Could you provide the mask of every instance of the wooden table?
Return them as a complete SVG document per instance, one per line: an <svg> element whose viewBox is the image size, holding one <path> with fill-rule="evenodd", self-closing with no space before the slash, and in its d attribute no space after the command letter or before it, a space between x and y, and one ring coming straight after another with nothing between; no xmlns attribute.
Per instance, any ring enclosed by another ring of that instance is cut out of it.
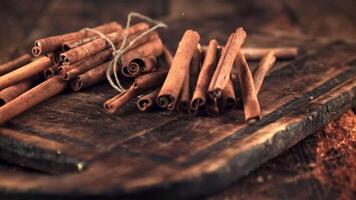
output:
<svg viewBox="0 0 356 200"><path fill-rule="evenodd" d="M214 3L199 16L193 11L199 7L198 3L183 8L185 17L181 17L182 1L152 1L160 6L150 8L149 4L111 1L106 3L75 1L39 1L30 5L24 0L20 4L4 3L1 16L7 20L9 28L2 33L0 54L11 57L29 48L34 39L45 35L71 31L115 19L123 23L129 10L135 10L167 21L169 29L160 33L170 50L174 50L179 39L185 29L192 28L200 32L205 43L212 37L223 43L228 35L236 26L243 25L249 33L247 46L299 46L302 52L296 61L279 62L267 79L259 95L264 116L262 120L253 124L244 124L242 112L238 110L217 118L181 116L164 112L140 113L131 105L115 115L108 115L100 108L102 101L115 94L108 86L103 84L80 93L65 93L41 104L13 120L1 129L0 140L1 158L9 162L35 169L35 171L17 167L10 164L2 164L0 168L1 179L0 184L1 195L5 197L40 197L64 197L102 196L114 198L118 196L139 197L149 195L153 197L181 198L205 195L220 190L324 126L355 105L355 70L356 48L350 35L356 32L351 28L327 38L311 27L299 12L302 6L295 2L268 5L258 2L242 4L257 13L247 15L233 3L220 4ZM262 167L251 175L237 181L236 185L246 184L243 190L233 195L243 198L246 191L251 191L251 197L260 195L249 182L257 177L257 181L267 187L289 178L279 171L284 165L278 165L289 157L298 158L308 156L307 140ZM287 193L293 190L302 190L310 185L323 191L311 177L305 186L283 187L274 198L285 198ZM280 177L275 181L266 181L260 173L274 171L271 176ZM309 189L306 197L325 198L326 196ZM329 32L334 34L335 22L333 21ZM313 9L307 9L305 13L314 14ZM9 41L17 44L7 48ZM339 19L340 23L355 23ZM334 41L344 37L347 41ZM211 198L224 197L224 193ZM294 151L303 151L301 155ZM305 197L300 194L294 197Z"/></svg>

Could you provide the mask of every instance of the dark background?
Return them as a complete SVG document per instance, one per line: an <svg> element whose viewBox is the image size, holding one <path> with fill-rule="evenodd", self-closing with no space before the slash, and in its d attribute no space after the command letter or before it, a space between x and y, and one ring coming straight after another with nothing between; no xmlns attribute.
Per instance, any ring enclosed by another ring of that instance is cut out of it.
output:
<svg viewBox="0 0 356 200"><path fill-rule="evenodd" d="M182 33L188 28L197 29L202 35L202 41L206 43L208 38L216 38L223 43L231 31L238 26L243 26L249 34L257 34L270 38L276 38L271 44L280 44L279 38L304 38L309 41L317 43L322 43L338 39L352 43L356 42L356 0L350 0L259 0L245 0L241 1L223 0L212 1L204 0L199 1L187 0L141 0L137 1L129 0L124 1L64 0L15 0L0 2L0 63L24 52L29 52L34 39L49 35L68 32L114 20L124 24L128 13L134 11L165 21L171 29L177 30L171 35L161 35L165 41L178 41ZM349 174L355 174L355 163L340 161L339 157L355 156L354 146L350 150L338 149L329 157L320 156L329 152L328 146L333 145L329 141L339 142L343 140L351 140L351 144L355 146L356 130L356 115L351 110L340 119L330 124L324 129L309 137L283 154L263 165L252 173L241 179L225 190L206 198L213 199L331 199L338 198L351 199L356 188L355 177ZM0 161L0 170L19 171L28 170ZM166 45L174 52L177 43L171 42ZM325 167L325 163L332 163L336 160L338 164ZM247 40L247 45L254 46L254 40Z"/></svg>

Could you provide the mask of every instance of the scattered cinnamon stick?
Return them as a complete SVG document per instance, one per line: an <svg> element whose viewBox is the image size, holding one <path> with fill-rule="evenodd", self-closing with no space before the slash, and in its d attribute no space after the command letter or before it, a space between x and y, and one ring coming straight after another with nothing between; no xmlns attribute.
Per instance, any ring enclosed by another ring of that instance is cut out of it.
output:
<svg viewBox="0 0 356 200"><path fill-rule="evenodd" d="M52 63L51 59L45 56L43 56L34 61L15 70L0 77L0 90L12 85L16 83L31 77L41 72L52 65Z"/></svg>
<svg viewBox="0 0 356 200"><path fill-rule="evenodd" d="M267 73L271 68L276 61L276 58L275 53L273 50L269 52L263 57L258 66L254 71L253 73L253 77L255 89L256 94L260 93L259 92L265 77Z"/></svg>
<svg viewBox="0 0 356 200"><path fill-rule="evenodd" d="M158 88L154 90L145 95L140 97L137 101L136 103L137 107L140 111L147 111L151 109L155 106L156 106L156 99L160 90L160 88Z"/></svg>
<svg viewBox="0 0 356 200"><path fill-rule="evenodd" d="M144 93L160 85L164 80L167 74L167 70L160 70L158 71L146 74L136 78L134 82L128 90L108 100L104 103L104 107L107 111L111 113L115 113L115 112L126 104L131 100Z"/></svg>
<svg viewBox="0 0 356 200"><path fill-rule="evenodd" d="M109 44L105 39L101 38L97 38L97 39L76 48L70 50L61 54L61 58L64 64L69 64L74 63L84 58L106 49L107 48L111 48ZM149 26L145 23L140 23L135 25L134 25L127 30L123 29L109 34L108 33L107 38L111 40L113 44L117 45L123 40L124 36L124 32L126 32L130 41L133 37L137 37L136 35L144 31L148 30ZM139 46L154 37L157 37L157 33L153 32L145 36L140 40L135 43L135 47Z"/></svg>
<svg viewBox="0 0 356 200"><path fill-rule="evenodd" d="M230 111L234 109L237 103L237 102L234 89L233 83L231 78L230 78L228 83L222 92L221 105L221 109L220 109L222 113L225 113Z"/></svg>
<svg viewBox="0 0 356 200"><path fill-rule="evenodd" d="M198 78L197 82L190 105L192 109L197 110L206 103L207 92L209 84L214 72L218 58L217 54L218 54L217 48L218 44L216 40L210 40L208 48L205 51L205 57Z"/></svg>
<svg viewBox="0 0 356 200"><path fill-rule="evenodd" d="M0 91L0 107L14 99L18 96L25 92L35 85L39 81L40 77L39 75L35 75L35 76L28 79L15 84L4 89Z"/></svg>
<svg viewBox="0 0 356 200"><path fill-rule="evenodd" d="M241 52L239 52L235 62L236 62L241 92L244 110L245 120L248 121L252 121L260 118L260 108L259 103L258 101L253 79L250 69L246 61L246 60Z"/></svg>
<svg viewBox="0 0 356 200"><path fill-rule="evenodd" d="M61 35L53 36L36 40L34 46L32 50L32 52L34 56L38 56L60 49L63 42L74 40L78 40L92 36L96 35L95 33L90 31L84 30L79 30L81 31L69 33ZM93 28L94 29L105 34L106 33L111 32L122 29L121 25L115 22L111 22L111 23L104 24Z"/></svg>
<svg viewBox="0 0 356 200"><path fill-rule="evenodd" d="M274 51L277 58L278 59L292 59L297 57L298 53L299 52L298 47L286 47L270 48L250 47L243 47L245 48L241 48L242 53L245 57L246 60L252 60L250 61L258 60L262 59L269 51ZM208 48L207 46L203 46L202 48L203 50ZM219 48L222 48L222 46L219 46Z"/></svg>
<svg viewBox="0 0 356 200"><path fill-rule="evenodd" d="M112 50L111 52L111 48L106 50L102 51L90 57L86 58L81 61L78 62L71 65L64 65L60 66L58 70L61 76L64 80L71 80L75 77L103 63L108 60L111 56Z"/></svg>
<svg viewBox="0 0 356 200"><path fill-rule="evenodd" d="M195 50L199 42L200 38L199 34L191 30L187 30L184 34L182 39L179 44L178 48L172 62L172 64L166 79L161 89L157 99L157 104L163 108L167 108L172 111L175 107L176 101L184 82L184 79L189 70L189 65Z"/></svg>
<svg viewBox="0 0 356 200"><path fill-rule="evenodd" d="M185 76L184 79L183 85L180 92L176 108L178 112L186 114L189 112L190 105L189 107L190 97L190 72L188 71Z"/></svg>
<svg viewBox="0 0 356 200"><path fill-rule="evenodd" d="M0 76L1 76L14 70L30 62L31 62L31 56L28 54L23 54L15 59L0 65Z"/></svg>
<svg viewBox="0 0 356 200"><path fill-rule="evenodd" d="M63 81L58 75L47 80L17 97L11 101L1 107L0 108L0 124L4 124L4 123L20 114L36 105L45 100L62 92L67 86L67 82Z"/></svg>
<svg viewBox="0 0 356 200"><path fill-rule="evenodd" d="M231 36L228 41L226 46L224 47L225 51L221 54L220 59L212 80L209 86L209 95L213 98L219 98L221 95L222 90L225 88L230 78L230 76L232 69L233 64L238 52L239 52L244 42L246 37L246 32L242 29L244 28L237 28L236 30Z"/></svg>
<svg viewBox="0 0 356 200"><path fill-rule="evenodd" d="M246 59L249 60L259 60L263 58L268 52L273 51L275 52L275 57L277 57L277 59L290 59L295 58L298 54L298 48L296 47L291 47L271 48L257 48L251 47L249 48L242 48L242 52Z"/></svg>
<svg viewBox="0 0 356 200"><path fill-rule="evenodd" d="M201 67L201 48L199 44L193 55L192 60L190 64L190 80L189 84L190 86L190 90L189 88L190 94L189 99L186 103L189 108L189 113L192 114L196 114L198 113L198 109L195 108L197 107L192 107L190 103L191 99L191 97L193 94L197 85L197 81L199 76L199 74Z"/></svg>

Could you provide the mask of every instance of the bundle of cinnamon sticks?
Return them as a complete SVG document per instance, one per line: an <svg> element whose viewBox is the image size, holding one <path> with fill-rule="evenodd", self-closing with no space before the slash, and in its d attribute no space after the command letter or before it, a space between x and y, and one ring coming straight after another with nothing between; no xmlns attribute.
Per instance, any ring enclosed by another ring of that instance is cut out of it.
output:
<svg viewBox="0 0 356 200"><path fill-rule="evenodd" d="M34 58L27 54L24 55L0 66L0 125L21 113L41 102L64 91L66 88L70 88L74 91L78 91L106 80L106 72L108 67L112 64L113 50L106 38L108 38L115 46L119 47L126 35L129 41L146 31L151 27L146 23L139 23L132 26L127 29L123 29L121 25L116 22L112 22L91 28L107 36L104 38L92 31L85 29L70 33L43 38L35 41L32 51ZM120 69L117 73L125 77L125 82L127 86L139 83L136 79L141 80L141 76L150 79L159 75L159 78L164 79L164 72L163 68L168 66L166 59L172 56L164 46L157 32L153 31L138 40L124 53L119 61L118 65Z"/></svg>
<svg viewBox="0 0 356 200"><path fill-rule="evenodd" d="M174 57L164 45L157 32L153 31L141 37L122 54L117 64L118 69L114 72L126 88L125 91L104 102L104 109L113 114L133 99L137 99L136 104L139 111L146 111L156 107L188 114L206 113L213 116L231 111L241 104L244 110L246 120L252 120L259 119L261 114L257 95L263 83L264 78L277 59L288 59L296 57L298 49L294 47L286 48L242 48L247 36L243 28L237 28L229 37L225 46L220 46L215 39L210 40L209 45L200 45L200 34L191 30L187 30L180 41ZM112 45L120 48L125 36L128 41L132 41L150 28L147 23L138 23L126 29L116 22L111 22L93 28L94 32L87 29L65 34L43 38L35 41L32 51L33 57L26 54L0 66L0 124L4 123L41 102L62 92L68 88L75 92L99 83L105 80L108 67L112 66L113 54ZM261 60L258 66L252 73L246 60ZM100 31L105 37L95 33Z"/></svg>

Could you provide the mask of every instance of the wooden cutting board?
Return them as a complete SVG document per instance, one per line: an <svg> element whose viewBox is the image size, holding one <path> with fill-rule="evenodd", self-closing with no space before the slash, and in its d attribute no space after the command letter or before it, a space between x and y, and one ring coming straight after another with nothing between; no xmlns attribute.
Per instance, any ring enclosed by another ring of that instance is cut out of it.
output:
<svg viewBox="0 0 356 200"><path fill-rule="evenodd" d="M273 71L266 79L259 95L263 118L255 123L248 124L243 121L243 114L240 109L215 118L202 116L194 117L159 111L144 113L137 111L134 104L127 106L121 111L114 115L107 114L101 107L102 103L115 94L106 83L79 93L66 93L46 101L14 119L0 129L0 158L25 167L42 171L49 174L35 174L0 172L0 194L7 197L12 195L21 196L71 198L80 197L160 197L179 198L192 197L209 193L225 186L287 149L322 127L331 120L336 118L356 104L356 46L341 42L334 42L303 54L294 61Z"/></svg>

